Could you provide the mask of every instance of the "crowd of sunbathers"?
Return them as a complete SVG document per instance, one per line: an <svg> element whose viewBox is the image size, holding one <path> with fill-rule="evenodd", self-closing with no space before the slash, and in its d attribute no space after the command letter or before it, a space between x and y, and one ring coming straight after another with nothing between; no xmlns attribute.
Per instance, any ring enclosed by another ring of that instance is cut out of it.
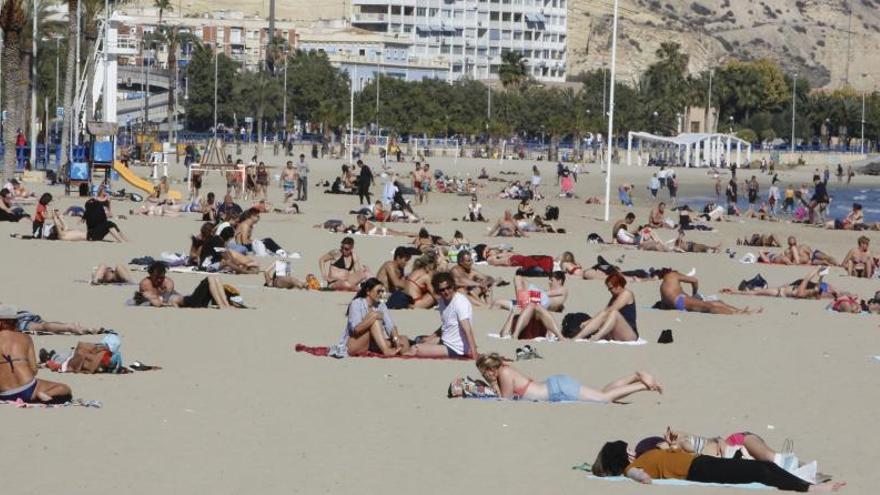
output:
<svg viewBox="0 0 880 495"><path fill-rule="evenodd" d="M212 192L182 207L166 197L169 184L163 179L141 209L129 213L172 217L188 212L200 212L204 223L192 237L186 254L172 264L202 271L257 275L271 288L346 291L354 294L345 313L345 326L334 355L369 355L472 359L488 386L501 398L556 402L585 401L613 403L640 391L663 393L663 387L649 372L637 371L594 389L563 373L536 380L517 369L502 354L478 352L473 316L475 308L508 312L498 334L500 338L639 342L637 299L629 283L659 281L658 309L726 315L759 313L763 308L739 307L702 295L698 278L666 267L624 270L599 256L595 265L584 267L569 250L555 256L516 252L511 245L471 244L458 230L448 240L429 231L426 219L415 211L433 189L459 193L469 201L463 221L486 222L477 182L431 173L429 165L416 164L410 188L393 171L385 170L382 197L373 203L370 190L375 180L369 167L359 160L357 177L347 166L327 193L357 192L361 206L353 212L354 224L332 219L314 227L345 234L338 247L317 258L317 274L294 275L287 251L269 237L256 237L255 230L264 212L299 213L297 202L306 200L303 182L309 167L288 165L278 177L290 206L273 209L267 201L268 172L262 163L248 169L244 183L255 204L245 209L234 202L235 180L219 205ZM796 463L769 448L758 436L748 433L708 439L669 430L663 437L650 437L631 451L623 441L606 443L591 470L597 476L623 475L644 483L661 477L703 482L745 483L755 481L782 489L821 491L841 488ZM799 243L792 235L781 252L760 251L756 260L766 263L820 266L801 279L773 288L760 275L722 294L826 300L833 311L880 313L880 292L865 300L825 282L829 266L841 266L851 276L872 278L879 263L863 235L840 263L825 253ZM73 394L67 385L37 379L38 357L28 332L96 333L77 324L43 322L40 318L0 304L0 399L58 403L69 401ZM83 231L68 227L47 193L36 199L17 183L1 192L0 220L32 220L31 234L17 237L65 240L127 240L113 220L110 196L102 189L82 207ZM165 260L147 263L146 274L139 282L127 266L102 264L93 269L90 284L138 284L131 303L141 306L185 308L244 308L238 291L215 275L205 276L188 295L177 292ZM695 216L687 206L678 207L678 221L668 218L665 202L655 204L645 223L630 231L637 217L631 212L612 225L611 242L644 250L673 253L720 253L723 247L687 240L686 231L711 231L725 213L712 206ZM525 237L530 233L566 233L551 222L558 220L559 209L551 206L540 216L531 202L540 198L541 172L534 166L530 182L511 182L497 197L519 200L515 213L507 209L488 231L487 237ZM590 314L568 311L568 280L602 280L610 296ZM357 236L396 236L405 240L374 273L354 249ZM440 329L427 335L407 336L396 326L392 310L437 308ZM865 225L860 204L843 220L828 222L827 228L859 230ZM757 233L737 241L739 246L782 247L777 235ZM508 281L480 272L480 265L515 268ZM12 198L37 200L33 217L13 207ZM558 177L564 196L573 195L571 171ZM674 229L675 236L665 241L660 235L666 229ZM408 231L407 223L418 223L419 231Z"/></svg>

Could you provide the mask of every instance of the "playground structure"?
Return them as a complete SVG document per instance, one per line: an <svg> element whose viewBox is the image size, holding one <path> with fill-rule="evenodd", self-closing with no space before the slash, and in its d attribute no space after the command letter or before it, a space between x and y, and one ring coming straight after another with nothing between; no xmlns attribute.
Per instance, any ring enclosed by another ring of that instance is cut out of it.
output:
<svg viewBox="0 0 880 495"><path fill-rule="evenodd" d="M193 172L197 173L208 172L212 170L218 171L222 173L227 173L232 172L240 174L241 184L245 184L246 178L245 165L236 165L227 161L225 150L224 141L218 138L213 138L208 140L207 146L198 163L192 163L188 169L188 184L192 184Z"/></svg>

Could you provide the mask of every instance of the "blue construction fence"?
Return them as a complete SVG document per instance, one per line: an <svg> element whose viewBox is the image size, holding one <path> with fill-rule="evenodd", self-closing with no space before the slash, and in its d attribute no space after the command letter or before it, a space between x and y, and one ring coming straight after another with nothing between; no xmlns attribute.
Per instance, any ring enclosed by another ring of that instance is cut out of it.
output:
<svg viewBox="0 0 880 495"><path fill-rule="evenodd" d="M48 154L47 153L46 145L38 143L37 150L36 163L30 168L33 170L49 170L58 171L61 167L63 154L60 144L49 145ZM16 170L20 172L25 170L26 163L30 157L30 146L18 146L15 153L16 165ZM89 156L88 146L83 145L73 147L73 161L87 161ZM0 156L5 155L5 149L3 143L0 143Z"/></svg>

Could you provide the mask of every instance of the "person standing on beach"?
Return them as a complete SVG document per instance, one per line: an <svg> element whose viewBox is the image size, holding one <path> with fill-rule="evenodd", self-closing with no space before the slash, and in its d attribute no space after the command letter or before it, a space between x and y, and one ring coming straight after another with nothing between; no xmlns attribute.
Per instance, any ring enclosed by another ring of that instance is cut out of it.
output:
<svg viewBox="0 0 880 495"><path fill-rule="evenodd" d="M305 160L305 155L300 153L299 162L297 166L298 177L297 178L297 201L306 201L307 197L308 181L309 167Z"/></svg>
<svg viewBox="0 0 880 495"><path fill-rule="evenodd" d="M660 187L660 183L658 177L656 173L654 173L651 178L649 184L648 188L651 193L653 198L656 199Z"/></svg>
<svg viewBox="0 0 880 495"><path fill-rule="evenodd" d="M660 170L657 174L658 179L659 183L659 188L662 189L666 187L667 177L667 172L664 165L663 167L661 164Z"/></svg>
<svg viewBox="0 0 880 495"><path fill-rule="evenodd" d="M779 188L776 184L776 182L772 182L768 194L768 203L770 207L770 212L772 216L775 216L779 198Z"/></svg>
<svg viewBox="0 0 880 495"><path fill-rule="evenodd" d="M371 170L363 161L359 159L356 164L360 169L357 181L357 190L359 197L359 204L363 205L364 204L369 205L372 203L371 198L370 188L374 183L375 180Z"/></svg>
<svg viewBox="0 0 880 495"><path fill-rule="evenodd" d="M728 184L726 191L726 196L729 206L735 206L738 200L737 185L735 178L731 178Z"/></svg>
<svg viewBox="0 0 880 495"><path fill-rule="evenodd" d="M853 169L851 165L848 166L847 175L847 185L849 185L850 184L852 179L855 174Z"/></svg>
<svg viewBox="0 0 880 495"><path fill-rule="evenodd" d="M422 176L422 188L424 195L424 202L428 204L428 199L429 193L431 189L431 177L430 166L427 162L423 165Z"/></svg>
<svg viewBox="0 0 880 495"><path fill-rule="evenodd" d="M420 162L415 162L415 170L411 173L412 183L412 187L415 192L419 204L421 205L424 201L425 193L422 187L422 182L423 178L422 169Z"/></svg>
<svg viewBox="0 0 880 495"><path fill-rule="evenodd" d="M785 195L783 205L783 211L787 213L794 210L794 205L795 191L793 185L789 184L785 191Z"/></svg>
<svg viewBox="0 0 880 495"><path fill-rule="evenodd" d="M752 176L747 185L748 197L749 204L750 208L754 208L759 194L759 184L757 180L755 175Z"/></svg>

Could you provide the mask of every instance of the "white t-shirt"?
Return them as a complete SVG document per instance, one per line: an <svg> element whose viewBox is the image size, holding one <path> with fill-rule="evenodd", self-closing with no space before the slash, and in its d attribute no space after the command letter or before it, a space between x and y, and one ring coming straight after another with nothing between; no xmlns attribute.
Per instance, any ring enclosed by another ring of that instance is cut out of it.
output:
<svg viewBox="0 0 880 495"><path fill-rule="evenodd" d="M532 186L536 187L540 185L541 181L541 176L539 175L533 175L531 178L531 182Z"/></svg>
<svg viewBox="0 0 880 495"><path fill-rule="evenodd" d="M382 200L384 204L391 204L396 193L397 193L398 189L394 184L393 181L389 181L384 185L383 192L383 196Z"/></svg>
<svg viewBox="0 0 880 495"><path fill-rule="evenodd" d="M466 353L467 340L463 330L460 325L460 321L467 320L472 320L472 306L469 300L465 296L460 293L456 293L448 304L441 298L438 304L438 309L441 316L441 340L444 345L458 354L463 355Z"/></svg>

